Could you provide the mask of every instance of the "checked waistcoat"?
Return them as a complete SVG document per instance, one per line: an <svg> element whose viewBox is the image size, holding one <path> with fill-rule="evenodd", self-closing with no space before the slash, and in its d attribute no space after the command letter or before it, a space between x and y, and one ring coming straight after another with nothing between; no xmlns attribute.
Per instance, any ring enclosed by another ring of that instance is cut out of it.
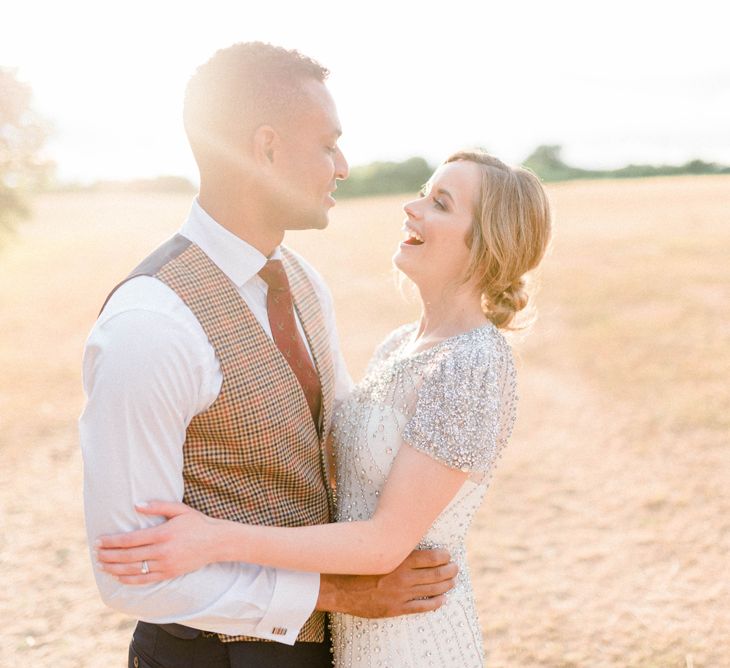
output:
<svg viewBox="0 0 730 668"><path fill-rule="evenodd" d="M210 516L249 524L291 527L326 523L332 520L332 505L324 447L299 382L280 351L256 319L232 283L198 246L178 234L147 258L123 282L141 274L155 277L175 291L199 321L219 359L223 379L219 396L207 410L193 418L188 426L183 451L184 502ZM282 248L283 262L289 279L294 305L309 343L322 387L321 435L327 435L333 406L334 382L332 359L322 311L310 281L292 253ZM319 642L324 638L325 613L314 612L300 631L298 641ZM219 634L223 642L261 639Z"/></svg>

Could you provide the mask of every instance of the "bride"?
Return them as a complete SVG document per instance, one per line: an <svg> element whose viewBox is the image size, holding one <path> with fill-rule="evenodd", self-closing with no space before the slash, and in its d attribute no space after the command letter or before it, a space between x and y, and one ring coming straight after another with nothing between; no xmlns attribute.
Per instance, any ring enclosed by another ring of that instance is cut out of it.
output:
<svg viewBox="0 0 730 668"><path fill-rule="evenodd" d="M336 455L337 523L291 528L248 525L210 518L181 503L151 502L137 510L170 519L156 527L101 538L97 554L103 569L128 584L147 584L185 574L211 562L241 561L304 571L346 574L378 574L392 571L415 547L445 547L460 567L457 583L441 608L431 612L380 620L335 613L331 615L335 665L339 668L379 665L396 666L478 667L484 664L481 636L465 556L465 536L486 491L489 477L512 431L516 405L515 371L510 347L501 331L509 328L516 313L526 306L525 274L539 265L548 244L551 224L548 202L539 180L528 170L510 167L484 152L457 152L435 171L418 199L405 204L404 239L394 257L394 265L417 286L423 306L420 320L394 330L376 350L364 377L336 412L331 441ZM145 561L150 573L140 576L141 562Z"/></svg>

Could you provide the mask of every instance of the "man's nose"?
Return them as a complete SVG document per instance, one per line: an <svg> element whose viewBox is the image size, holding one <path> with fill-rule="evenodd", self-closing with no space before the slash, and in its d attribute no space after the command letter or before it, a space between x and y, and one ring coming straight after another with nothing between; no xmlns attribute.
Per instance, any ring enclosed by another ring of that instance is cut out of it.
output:
<svg viewBox="0 0 730 668"><path fill-rule="evenodd" d="M349 166L347 160L342 152L338 147L337 154L336 171L335 178L340 180L344 180L348 178L349 174Z"/></svg>

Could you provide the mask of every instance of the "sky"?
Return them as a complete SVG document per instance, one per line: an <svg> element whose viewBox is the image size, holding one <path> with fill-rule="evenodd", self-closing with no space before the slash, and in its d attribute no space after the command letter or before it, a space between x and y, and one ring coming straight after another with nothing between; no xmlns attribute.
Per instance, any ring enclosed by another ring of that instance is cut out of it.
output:
<svg viewBox="0 0 730 668"><path fill-rule="evenodd" d="M336 101L344 132L340 144L351 165L423 155L434 165L456 149L480 145L509 163L519 163L539 144L560 144L566 162L588 168L613 168L632 162L677 164L696 158L730 164L730 61L722 1L537 1L445 0L441 2L301 0L297 2L197 0L53 1L4 1L0 29L0 66L13 68L34 90L35 108L54 126L47 150L61 180L87 182L99 179L129 179L170 173L196 179L196 169L183 132L181 114L183 92L189 76L218 49L239 41L260 40L298 49L331 69L328 85Z"/></svg>

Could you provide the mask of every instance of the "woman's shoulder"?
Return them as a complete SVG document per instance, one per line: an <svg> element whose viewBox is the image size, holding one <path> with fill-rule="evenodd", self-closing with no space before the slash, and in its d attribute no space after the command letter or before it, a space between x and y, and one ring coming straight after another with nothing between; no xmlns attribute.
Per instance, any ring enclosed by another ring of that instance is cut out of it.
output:
<svg viewBox="0 0 730 668"><path fill-rule="evenodd" d="M438 362L441 372L447 372L449 368L473 376L496 366L512 366L513 360L511 347L503 333L490 322L447 340L438 357Z"/></svg>
<svg viewBox="0 0 730 668"><path fill-rule="evenodd" d="M417 326L417 322L411 322L402 325L391 331L381 342L377 347L375 352L375 356L382 357L386 356L392 352L413 334Z"/></svg>
<svg viewBox="0 0 730 668"><path fill-rule="evenodd" d="M415 329L416 323L409 323L402 325L390 332L376 348L369 361L365 374L366 376L388 359L402 344Z"/></svg>

